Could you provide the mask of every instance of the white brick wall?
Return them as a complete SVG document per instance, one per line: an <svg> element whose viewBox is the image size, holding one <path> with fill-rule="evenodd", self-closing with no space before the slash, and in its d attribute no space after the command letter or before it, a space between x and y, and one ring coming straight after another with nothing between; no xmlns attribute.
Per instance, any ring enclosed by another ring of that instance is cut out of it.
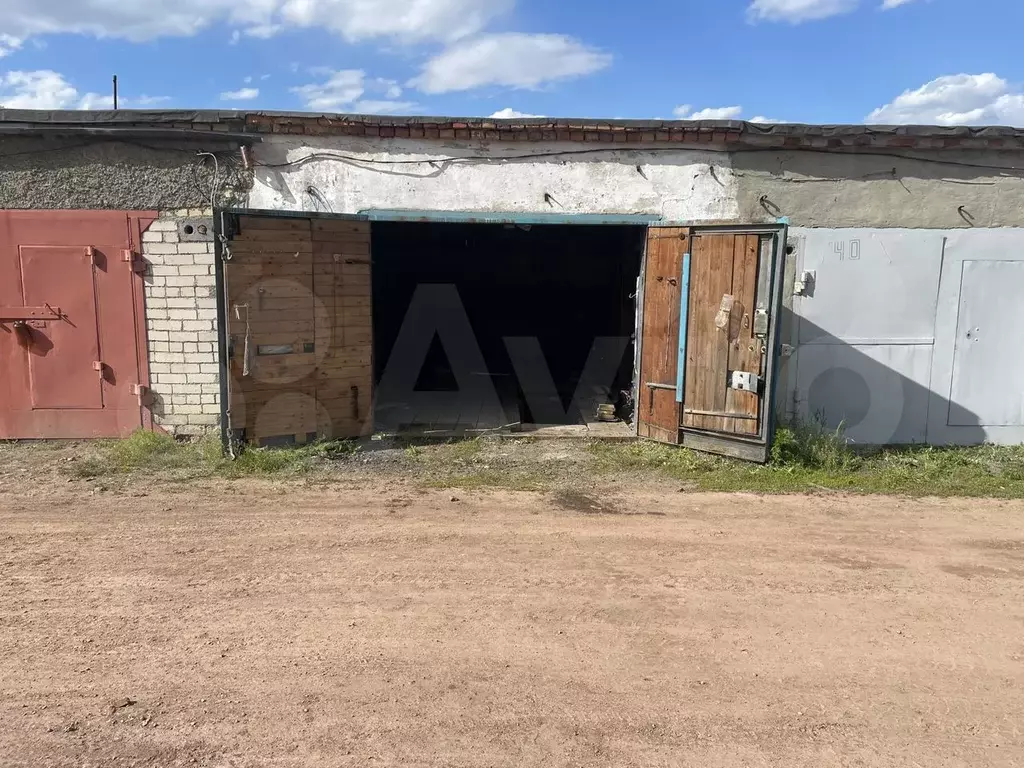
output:
<svg viewBox="0 0 1024 768"><path fill-rule="evenodd" d="M210 210L191 209L162 212L160 217L143 235L143 256L148 263L145 294L151 386L151 405L155 422L169 432L179 435L197 435L216 430L220 424L219 370L217 353L216 304L213 243L181 243L178 238L178 221L187 217L212 216Z"/></svg>

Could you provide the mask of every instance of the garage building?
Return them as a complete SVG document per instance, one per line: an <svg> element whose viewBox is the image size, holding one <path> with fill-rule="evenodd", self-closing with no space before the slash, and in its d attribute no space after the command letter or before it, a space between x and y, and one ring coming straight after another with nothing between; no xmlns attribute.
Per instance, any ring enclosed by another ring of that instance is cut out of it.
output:
<svg viewBox="0 0 1024 768"><path fill-rule="evenodd" d="M507 432L645 437L759 459L777 420L819 421L862 443L1020 443L1024 416L1012 335L1021 322L1024 131L1006 128L755 125L740 122L421 118L229 112L6 112L0 121L0 438L111 436L151 427L187 436L212 431L266 446L383 432L438 435Z"/></svg>

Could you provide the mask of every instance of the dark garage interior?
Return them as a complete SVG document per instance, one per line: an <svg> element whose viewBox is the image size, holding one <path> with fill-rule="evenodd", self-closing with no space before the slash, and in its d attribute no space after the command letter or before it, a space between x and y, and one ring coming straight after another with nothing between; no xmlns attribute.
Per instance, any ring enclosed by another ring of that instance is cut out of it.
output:
<svg viewBox="0 0 1024 768"><path fill-rule="evenodd" d="M482 431L536 424L582 424L596 421L598 403L615 404L618 418L629 418L634 359L635 296L646 234L644 226L614 226L376 222L372 224L374 363L377 425L384 430Z"/></svg>

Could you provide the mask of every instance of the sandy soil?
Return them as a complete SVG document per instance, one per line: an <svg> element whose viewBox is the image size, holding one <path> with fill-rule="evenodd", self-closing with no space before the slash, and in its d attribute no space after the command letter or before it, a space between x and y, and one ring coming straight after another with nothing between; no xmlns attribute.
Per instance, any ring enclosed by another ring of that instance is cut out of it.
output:
<svg viewBox="0 0 1024 768"><path fill-rule="evenodd" d="M624 487L597 495L430 491L398 487L322 488L248 481L187 486L138 486L118 494L89 492L78 482L50 488L9 485L0 497L0 760L2 766L864 766L1024 765L1024 503L662 494Z"/></svg>

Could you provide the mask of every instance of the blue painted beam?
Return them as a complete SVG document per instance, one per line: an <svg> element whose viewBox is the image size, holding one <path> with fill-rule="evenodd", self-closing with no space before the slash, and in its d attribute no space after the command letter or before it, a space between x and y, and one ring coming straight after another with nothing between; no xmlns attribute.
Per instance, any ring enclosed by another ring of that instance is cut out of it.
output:
<svg viewBox="0 0 1024 768"><path fill-rule="evenodd" d="M677 385L676 400L679 404L684 402L688 321L688 312L690 281L690 270L691 254L688 252L683 255L682 273L680 294L679 345L677 369Z"/></svg>
<svg viewBox="0 0 1024 768"><path fill-rule="evenodd" d="M364 216L371 221L394 222L454 223L465 224L477 223L484 224L542 225L613 225L644 226L662 221L662 217L655 214L572 214L550 213L486 212L369 209L360 212L359 216Z"/></svg>

